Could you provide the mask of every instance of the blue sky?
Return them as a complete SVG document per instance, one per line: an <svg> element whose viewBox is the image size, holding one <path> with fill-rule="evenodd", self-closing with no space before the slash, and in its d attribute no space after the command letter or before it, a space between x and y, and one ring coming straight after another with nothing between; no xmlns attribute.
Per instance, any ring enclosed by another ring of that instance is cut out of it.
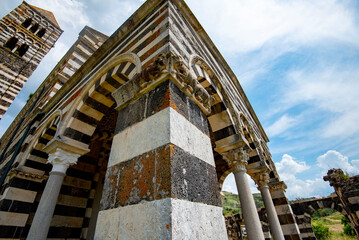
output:
<svg viewBox="0 0 359 240"><path fill-rule="evenodd" d="M334 191L322 178L329 168L340 167L352 175L359 174L359 2L354 0L293 0L289 1L277 0L186 0L187 3L235 73L246 93L270 140L269 146L280 176L288 185L287 194L290 199L315 196L325 196ZM0 122L1 136L25 102L29 94L34 91L77 38L78 33L86 24L108 35L113 33L143 2L139 0L61 0L28 0L29 3L53 12L64 32L52 50L44 59ZM0 11L1 17L21 3L19 0L2 0ZM224 190L236 192L233 176L229 176L225 182ZM253 191L257 190L252 182Z"/></svg>

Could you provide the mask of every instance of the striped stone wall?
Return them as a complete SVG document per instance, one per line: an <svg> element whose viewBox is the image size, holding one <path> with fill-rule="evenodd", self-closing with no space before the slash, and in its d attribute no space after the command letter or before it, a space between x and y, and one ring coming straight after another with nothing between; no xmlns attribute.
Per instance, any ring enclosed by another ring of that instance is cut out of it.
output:
<svg viewBox="0 0 359 240"><path fill-rule="evenodd" d="M33 170L23 170L24 175L32 171L40 171L41 185L36 191L36 197L27 216L20 236L25 236L33 217L51 166L46 164L48 155L42 150L50 140L55 138L82 149L89 149L89 153L80 158L79 164L70 168L61 190L49 236L53 238L77 238L86 239L91 236L97 210L102 183L105 178L105 197L102 202L97 235L106 238L120 233L112 229L117 223L107 222L110 215L122 216L131 212L147 211L144 218L158 218L153 213L154 208L168 213L160 215L168 220L168 226L162 224L157 234L171 234L165 236L189 236L189 232L178 230L181 223L176 217L185 219L191 227L207 229L203 236L222 234L224 226L213 223L222 221L220 202L218 197L219 189L225 178L232 171L219 153L227 151L235 144L243 144L251 148L250 159L253 168L271 165L272 181L280 181L266 145L267 138L241 88L228 66L224 66L209 39L204 38L182 1L148 1L108 39L92 29L86 27L77 41L40 87L44 87L44 93L35 92L35 96L41 98L35 107L44 112L41 121L35 125L13 166L22 166ZM14 141L5 152L1 167L7 164L25 129L34 117L27 105L2 139L1 150L16 126L20 123L19 133L14 136ZM116 105L113 93L118 89L124 89L127 94L132 82L141 81L138 95L126 104L126 108L114 110ZM214 220L202 222L191 212L182 212L182 209L199 209L199 215ZM108 144L114 134L113 147L108 168L109 149ZM59 126L53 124L55 114L61 121ZM121 190L124 194L113 192L111 186ZM97 136L101 133L107 133L101 141ZM103 168L107 169L107 177L103 176ZM117 128L111 126L118 119ZM142 134L148 134L150 138L142 138ZM165 55L165 59L158 59L161 54ZM169 210L177 212L171 216ZM102 146L105 138L107 147ZM6 185L1 194L10 186ZM210 225L221 227L212 229ZM151 179L157 179L155 185ZM146 229L145 224L138 225ZM96 42L98 36L103 38Z"/></svg>

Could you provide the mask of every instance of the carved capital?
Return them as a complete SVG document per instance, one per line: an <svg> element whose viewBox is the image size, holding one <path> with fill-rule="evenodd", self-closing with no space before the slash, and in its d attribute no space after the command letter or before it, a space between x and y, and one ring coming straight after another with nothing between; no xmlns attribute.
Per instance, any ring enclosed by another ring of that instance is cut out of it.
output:
<svg viewBox="0 0 359 240"><path fill-rule="evenodd" d="M236 171L246 171L246 166L248 163L249 156L248 151L243 148L238 148L222 153L222 155L225 161L228 163L229 167L234 169L234 173Z"/></svg>
<svg viewBox="0 0 359 240"><path fill-rule="evenodd" d="M271 192L280 191L285 191L287 189L287 185L282 181L278 182L272 183L269 185L270 189Z"/></svg>
<svg viewBox="0 0 359 240"><path fill-rule="evenodd" d="M214 101L214 99L207 91L197 80L196 78L185 65L181 57L170 52L168 53L161 53L155 57L154 61L150 64L132 79L111 94L116 101L117 105L116 109L119 110L142 95L148 92L164 81L170 79L194 102L207 114L209 114L211 110L211 106Z"/></svg>
<svg viewBox="0 0 359 240"><path fill-rule="evenodd" d="M61 149L62 148L57 148L55 152L48 155L48 159L47 163L51 163L53 165L52 172L60 172L65 174L67 172L66 171L70 165L76 164L78 159L81 155L79 154L70 153Z"/></svg>
<svg viewBox="0 0 359 240"><path fill-rule="evenodd" d="M252 177L255 182L258 186L258 190L259 190L263 187L268 187L269 180L270 176L269 178L269 173L265 171L266 172L261 172L253 175Z"/></svg>

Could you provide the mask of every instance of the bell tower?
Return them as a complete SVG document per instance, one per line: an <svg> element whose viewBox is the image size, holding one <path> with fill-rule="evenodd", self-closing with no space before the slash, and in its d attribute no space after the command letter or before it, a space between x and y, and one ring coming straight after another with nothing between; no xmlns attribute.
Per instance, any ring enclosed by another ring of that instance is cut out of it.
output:
<svg viewBox="0 0 359 240"><path fill-rule="evenodd" d="M63 32L59 26L52 12L30 5L24 1L12 11L0 20L0 121L3 116L15 98L43 58L50 50Z"/></svg>

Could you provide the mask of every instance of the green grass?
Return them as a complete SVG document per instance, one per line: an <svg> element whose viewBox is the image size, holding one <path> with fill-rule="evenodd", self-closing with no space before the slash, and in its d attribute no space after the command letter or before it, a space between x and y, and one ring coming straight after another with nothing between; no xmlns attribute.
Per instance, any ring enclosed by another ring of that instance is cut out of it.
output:
<svg viewBox="0 0 359 240"><path fill-rule="evenodd" d="M352 240L357 239L353 236L344 235L343 230L343 225L341 222L342 214L338 212L335 212L327 216L316 218L318 219L312 219L311 223L317 225L321 223L325 226L329 227L329 231L331 232L331 236L326 240Z"/></svg>
<svg viewBox="0 0 359 240"><path fill-rule="evenodd" d="M226 216L234 214L241 213L239 198L237 194L234 194L229 192L223 191L224 196L223 201L223 215ZM258 193L254 193L253 196L257 208L261 208L265 206L264 205L260 194Z"/></svg>

